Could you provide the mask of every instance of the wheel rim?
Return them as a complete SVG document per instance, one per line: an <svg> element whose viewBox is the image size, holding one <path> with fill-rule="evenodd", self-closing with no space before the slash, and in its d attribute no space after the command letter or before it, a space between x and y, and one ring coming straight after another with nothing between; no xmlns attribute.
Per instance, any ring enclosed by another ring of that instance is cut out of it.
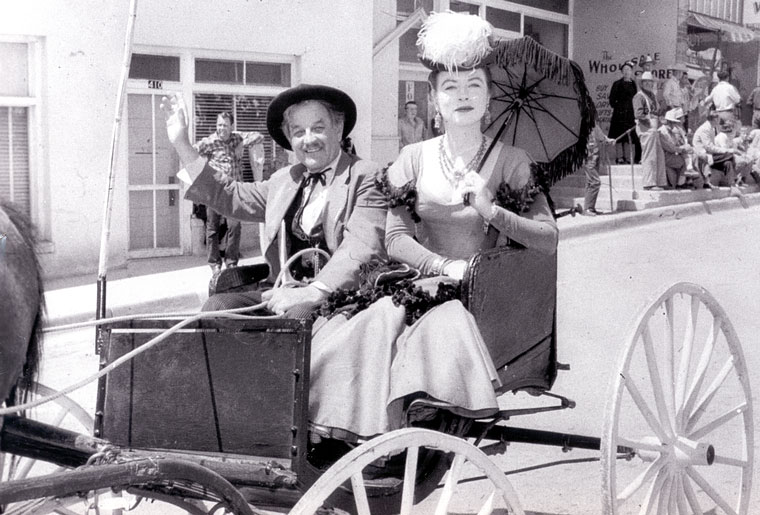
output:
<svg viewBox="0 0 760 515"><path fill-rule="evenodd" d="M605 514L637 513L687 514L708 512L747 514L753 467L753 416L749 379L740 343L733 327L725 312L706 290L691 283L680 283L670 287L642 312L622 354L613 380L607 408L602 443L603 502ZM620 459L628 450L627 459Z"/></svg>
<svg viewBox="0 0 760 515"><path fill-rule="evenodd" d="M291 511L289 515L312 515L345 483L349 481L354 492L357 514L371 514L362 472L373 462L381 457L406 451L406 460L403 491L396 513L407 514L413 509L417 458L422 447L453 454L452 464L445 478L444 486L439 489L434 504L429 499L415 507L414 512L447 513L452 503L460 492L459 488L463 483L465 475L487 481L491 484L484 488L478 483L478 491L485 494L478 497L478 506L474 513L491 513L493 509L504 508L510 513L523 514L517 495L506 477L483 452L465 440L439 432L418 428L408 428L391 432L376 438L354 449L339 460L316 481Z"/></svg>

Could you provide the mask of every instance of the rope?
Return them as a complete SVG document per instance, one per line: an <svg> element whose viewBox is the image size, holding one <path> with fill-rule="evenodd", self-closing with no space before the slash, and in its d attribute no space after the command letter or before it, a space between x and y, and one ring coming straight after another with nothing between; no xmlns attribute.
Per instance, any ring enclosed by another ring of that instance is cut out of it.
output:
<svg viewBox="0 0 760 515"><path fill-rule="evenodd" d="M263 302L256 305L226 310L202 312L191 315L163 332L143 345L125 354L96 373L53 394L26 403L0 409L0 416L19 412L39 406L64 396L104 376L114 369L153 347L184 327L199 320L216 317L232 319L265 319L282 318L278 315L256 316L239 314L248 311L253 311L266 308L267 303ZM275 280L275 288L302 286L306 283L296 281L287 273L289 266L307 252L317 252L330 257L328 253L320 249L302 249L289 258ZM108 319L102 319L68 325L80 327L96 326L117 321L124 321L145 318L172 318L169 314L143 314L115 317ZM56 330L62 330L60 325Z"/></svg>

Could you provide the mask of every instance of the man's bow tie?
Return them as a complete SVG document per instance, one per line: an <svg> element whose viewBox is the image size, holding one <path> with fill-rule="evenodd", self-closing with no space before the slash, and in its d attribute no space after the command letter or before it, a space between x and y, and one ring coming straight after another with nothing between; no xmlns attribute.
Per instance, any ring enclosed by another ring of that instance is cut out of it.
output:
<svg viewBox="0 0 760 515"><path fill-rule="evenodd" d="M305 173L303 177L304 185L308 184L312 185L312 186L318 182L324 186L326 182L325 174L332 169L331 168L327 168L319 172Z"/></svg>

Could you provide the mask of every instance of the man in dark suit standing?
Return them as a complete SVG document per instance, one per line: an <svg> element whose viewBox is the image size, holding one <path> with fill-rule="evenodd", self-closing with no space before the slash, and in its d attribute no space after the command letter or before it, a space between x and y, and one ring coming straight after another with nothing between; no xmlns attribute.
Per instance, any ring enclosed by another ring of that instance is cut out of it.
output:
<svg viewBox="0 0 760 515"><path fill-rule="evenodd" d="M272 270L267 284L271 285L280 268L280 249L285 247L287 257L304 248L316 247L326 251L331 257L307 286L266 290L266 284L259 291L213 295L203 309L225 309L266 302L269 309L277 314L312 309L336 289L358 287L360 265L385 256L383 244L387 202L373 184L378 165L341 151L340 141L349 134L356 122L356 107L352 99L342 91L328 86L302 84L281 93L271 101L267 114L267 128L273 139L282 147L295 153L298 163L278 170L267 181L251 183L237 182L217 170L197 153L190 143L187 134L187 116L178 97L163 97L161 107L166 117L168 135L186 169L186 174L179 174L182 180L191 184L185 198L210 206L226 216L245 221L264 222L264 255ZM296 274L308 275L310 262L298 262Z"/></svg>

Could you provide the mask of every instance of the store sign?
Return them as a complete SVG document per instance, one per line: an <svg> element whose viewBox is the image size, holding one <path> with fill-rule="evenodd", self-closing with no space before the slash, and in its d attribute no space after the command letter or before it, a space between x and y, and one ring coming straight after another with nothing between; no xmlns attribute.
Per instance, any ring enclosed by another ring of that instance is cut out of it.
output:
<svg viewBox="0 0 760 515"><path fill-rule="evenodd" d="M405 102L414 101L415 99L415 85L414 81L405 81Z"/></svg>
<svg viewBox="0 0 760 515"><path fill-rule="evenodd" d="M163 82L160 80L148 80L148 88L151 89L163 89Z"/></svg>
<svg viewBox="0 0 760 515"><path fill-rule="evenodd" d="M745 26L752 28L760 28L760 1L755 0L751 1L744 1L744 10L743 19Z"/></svg>

